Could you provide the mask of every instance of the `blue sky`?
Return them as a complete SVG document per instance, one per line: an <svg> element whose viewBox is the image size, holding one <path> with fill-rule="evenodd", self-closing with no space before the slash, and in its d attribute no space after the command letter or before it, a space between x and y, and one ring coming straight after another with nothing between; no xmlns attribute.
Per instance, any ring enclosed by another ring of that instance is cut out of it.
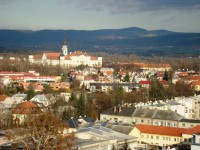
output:
<svg viewBox="0 0 200 150"><path fill-rule="evenodd" d="M200 32L200 0L0 0L0 29L30 29L34 30L49 29L71 29L84 30L107 29L111 29L131 27L139 27L144 28L149 30L160 29L165 29L173 31L188 32Z"/></svg>

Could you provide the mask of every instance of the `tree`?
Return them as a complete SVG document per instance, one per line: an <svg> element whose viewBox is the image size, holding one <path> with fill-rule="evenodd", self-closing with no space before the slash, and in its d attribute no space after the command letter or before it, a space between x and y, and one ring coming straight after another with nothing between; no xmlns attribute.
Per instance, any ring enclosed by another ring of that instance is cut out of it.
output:
<svg viewBox="0 0 200 150"><path fill-rule="evenodd" d="M169 79L169 75L167 71L165 70L164 74L163 79L164 80L168 81Z"/></svg>
<svg viewBox="0 0 200 150"><path fill-rule="evenodd" d="M128 73L127 73L124 78L123 81L124 82L128 82L129 83L130 82L130 78Z"/></svg>
<svg viewBox="0 0 200 150"><path fill-rule="evenodd" d="M76 109L77 107L77 115L80 116L84 116L85 114L85 101L84 96L85 95L81 94L77 102Z"/></svg>
<svg viewBox="0 0 200 150"><path fill-rule="evenodd" d="M68 131L68 127L66 123L64 123L53 115L52 113L43 113L43 114L32 116L27 118L24 125L21 128L9 130L7 131L6 135L9 141L13 141L21 143L28 149L34 146L34 149L38 150L51 149L71 149L73 150L75 145L75 138L74 134L66 132Z"/></svg>
<svg viewBox="0 0 200 150"><path fill-rule="evenodd" d="M32 99L35 95L35 91L32 85L31 86L30 84L29 89L27 92L27 100L31 100L31 97Z"/></svg>
<svg viewBox="0 0 200 150"><path fill-rule="evenodd" d="M126 138L122 147L122 148L119 149L121 150L131 150L129 147L129 145L127 141L127 139Z"/></svg>

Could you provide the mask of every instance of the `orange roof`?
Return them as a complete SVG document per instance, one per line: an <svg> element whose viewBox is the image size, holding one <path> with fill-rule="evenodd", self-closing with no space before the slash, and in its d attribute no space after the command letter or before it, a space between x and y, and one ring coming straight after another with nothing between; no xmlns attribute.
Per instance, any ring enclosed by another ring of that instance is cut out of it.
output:
<svg viewBox="0 0 200 150"><path fill-rule="evenodd" d="M59 58L61 54L62 53L45 53L47 59L59 59Z"/></svg>
<svg viewBox="0 0 200 150"><path fill-rule="evenodd" d="M183 128L171 127L162 126L158 126L146 125L139 124L135 126L137 127L136 128L139 130L143 133L154 134L163 135L174 136L181 137L183 132L184 132L188 129Z"/></svg>
<svg viewBox="0 0 200 150"><path fill-rule="evenodd" d="M195 76L191 76L190 75L189 80L199 80L200 82L200 75L196 75Z"/></svg>
<svg viewBox="0 0 200 150"><path fill-rule="evenodd" d="M97 60L97 57L91 56L91 60Z"/></svg>
<svg viewBox="0 0 200 150"><path fill-rule="evenodd" d="M184 134L188 134L193 135L191 134L199 133L200 131L200 125L197 125L193 127L188 129L184 132L182 133Z"/></svg>
<svg viewBox="0 0 200 150"><path fill-rule="evenodd" d="M193 81L192 80L191 85L200 85L200 80L198 81Z"/></svg>
<svg viewBox="0 0 200 150"><path fill-rule="evenodd" d="M42 55L44 54L36 54L38 55L34 55L33 59L42 59Z"/></svg>
<svg viewBox="0 0 200 150"><path fill-rule="evenodd" d="M40 108L35 104L29 101L27 101L19 104L14 108L12 113L15 114L37 114L41 112Z"/></svg>
<svg viewBox="0 0 200 150"><path fill-rule="evenodd" d="M5 99L9 96L5 95L0 95L0 101L5 101Z"/></svg>

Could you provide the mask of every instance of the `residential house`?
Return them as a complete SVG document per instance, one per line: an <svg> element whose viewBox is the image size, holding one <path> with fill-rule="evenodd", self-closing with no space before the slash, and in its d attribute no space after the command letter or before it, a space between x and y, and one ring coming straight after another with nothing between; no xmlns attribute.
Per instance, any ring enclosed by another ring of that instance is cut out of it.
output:
<svg viewBox="0 0 200 150"><path fill-rule="evenodd" d="M70 88L70 84L67 82L51 82L53 83L49 83L50 88L55 91L62 90L66 90Z"/></svg>
<svg viewBox="0 0 200 150"><path fill-rule="evenodd" d="M12 112L13 120L16 124L20 124L24 123L24 122L27 117L27 116L40 114L42 112L40 108L35 104L29 101L28 101L21 103L17 105L17 106L12 109Z"/></svg>

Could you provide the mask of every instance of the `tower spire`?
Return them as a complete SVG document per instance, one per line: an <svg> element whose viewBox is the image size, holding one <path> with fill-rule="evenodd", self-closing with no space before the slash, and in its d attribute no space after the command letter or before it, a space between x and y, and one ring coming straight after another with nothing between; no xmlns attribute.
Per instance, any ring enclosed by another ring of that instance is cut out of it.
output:
<svg viewBox="0 0 200 150"><path fill-rule="evenodd" d="M66 56L67 54L68 56L68 51L66 39L66 32L64 35L64 39L62 49L62 55Z"/></svg>

